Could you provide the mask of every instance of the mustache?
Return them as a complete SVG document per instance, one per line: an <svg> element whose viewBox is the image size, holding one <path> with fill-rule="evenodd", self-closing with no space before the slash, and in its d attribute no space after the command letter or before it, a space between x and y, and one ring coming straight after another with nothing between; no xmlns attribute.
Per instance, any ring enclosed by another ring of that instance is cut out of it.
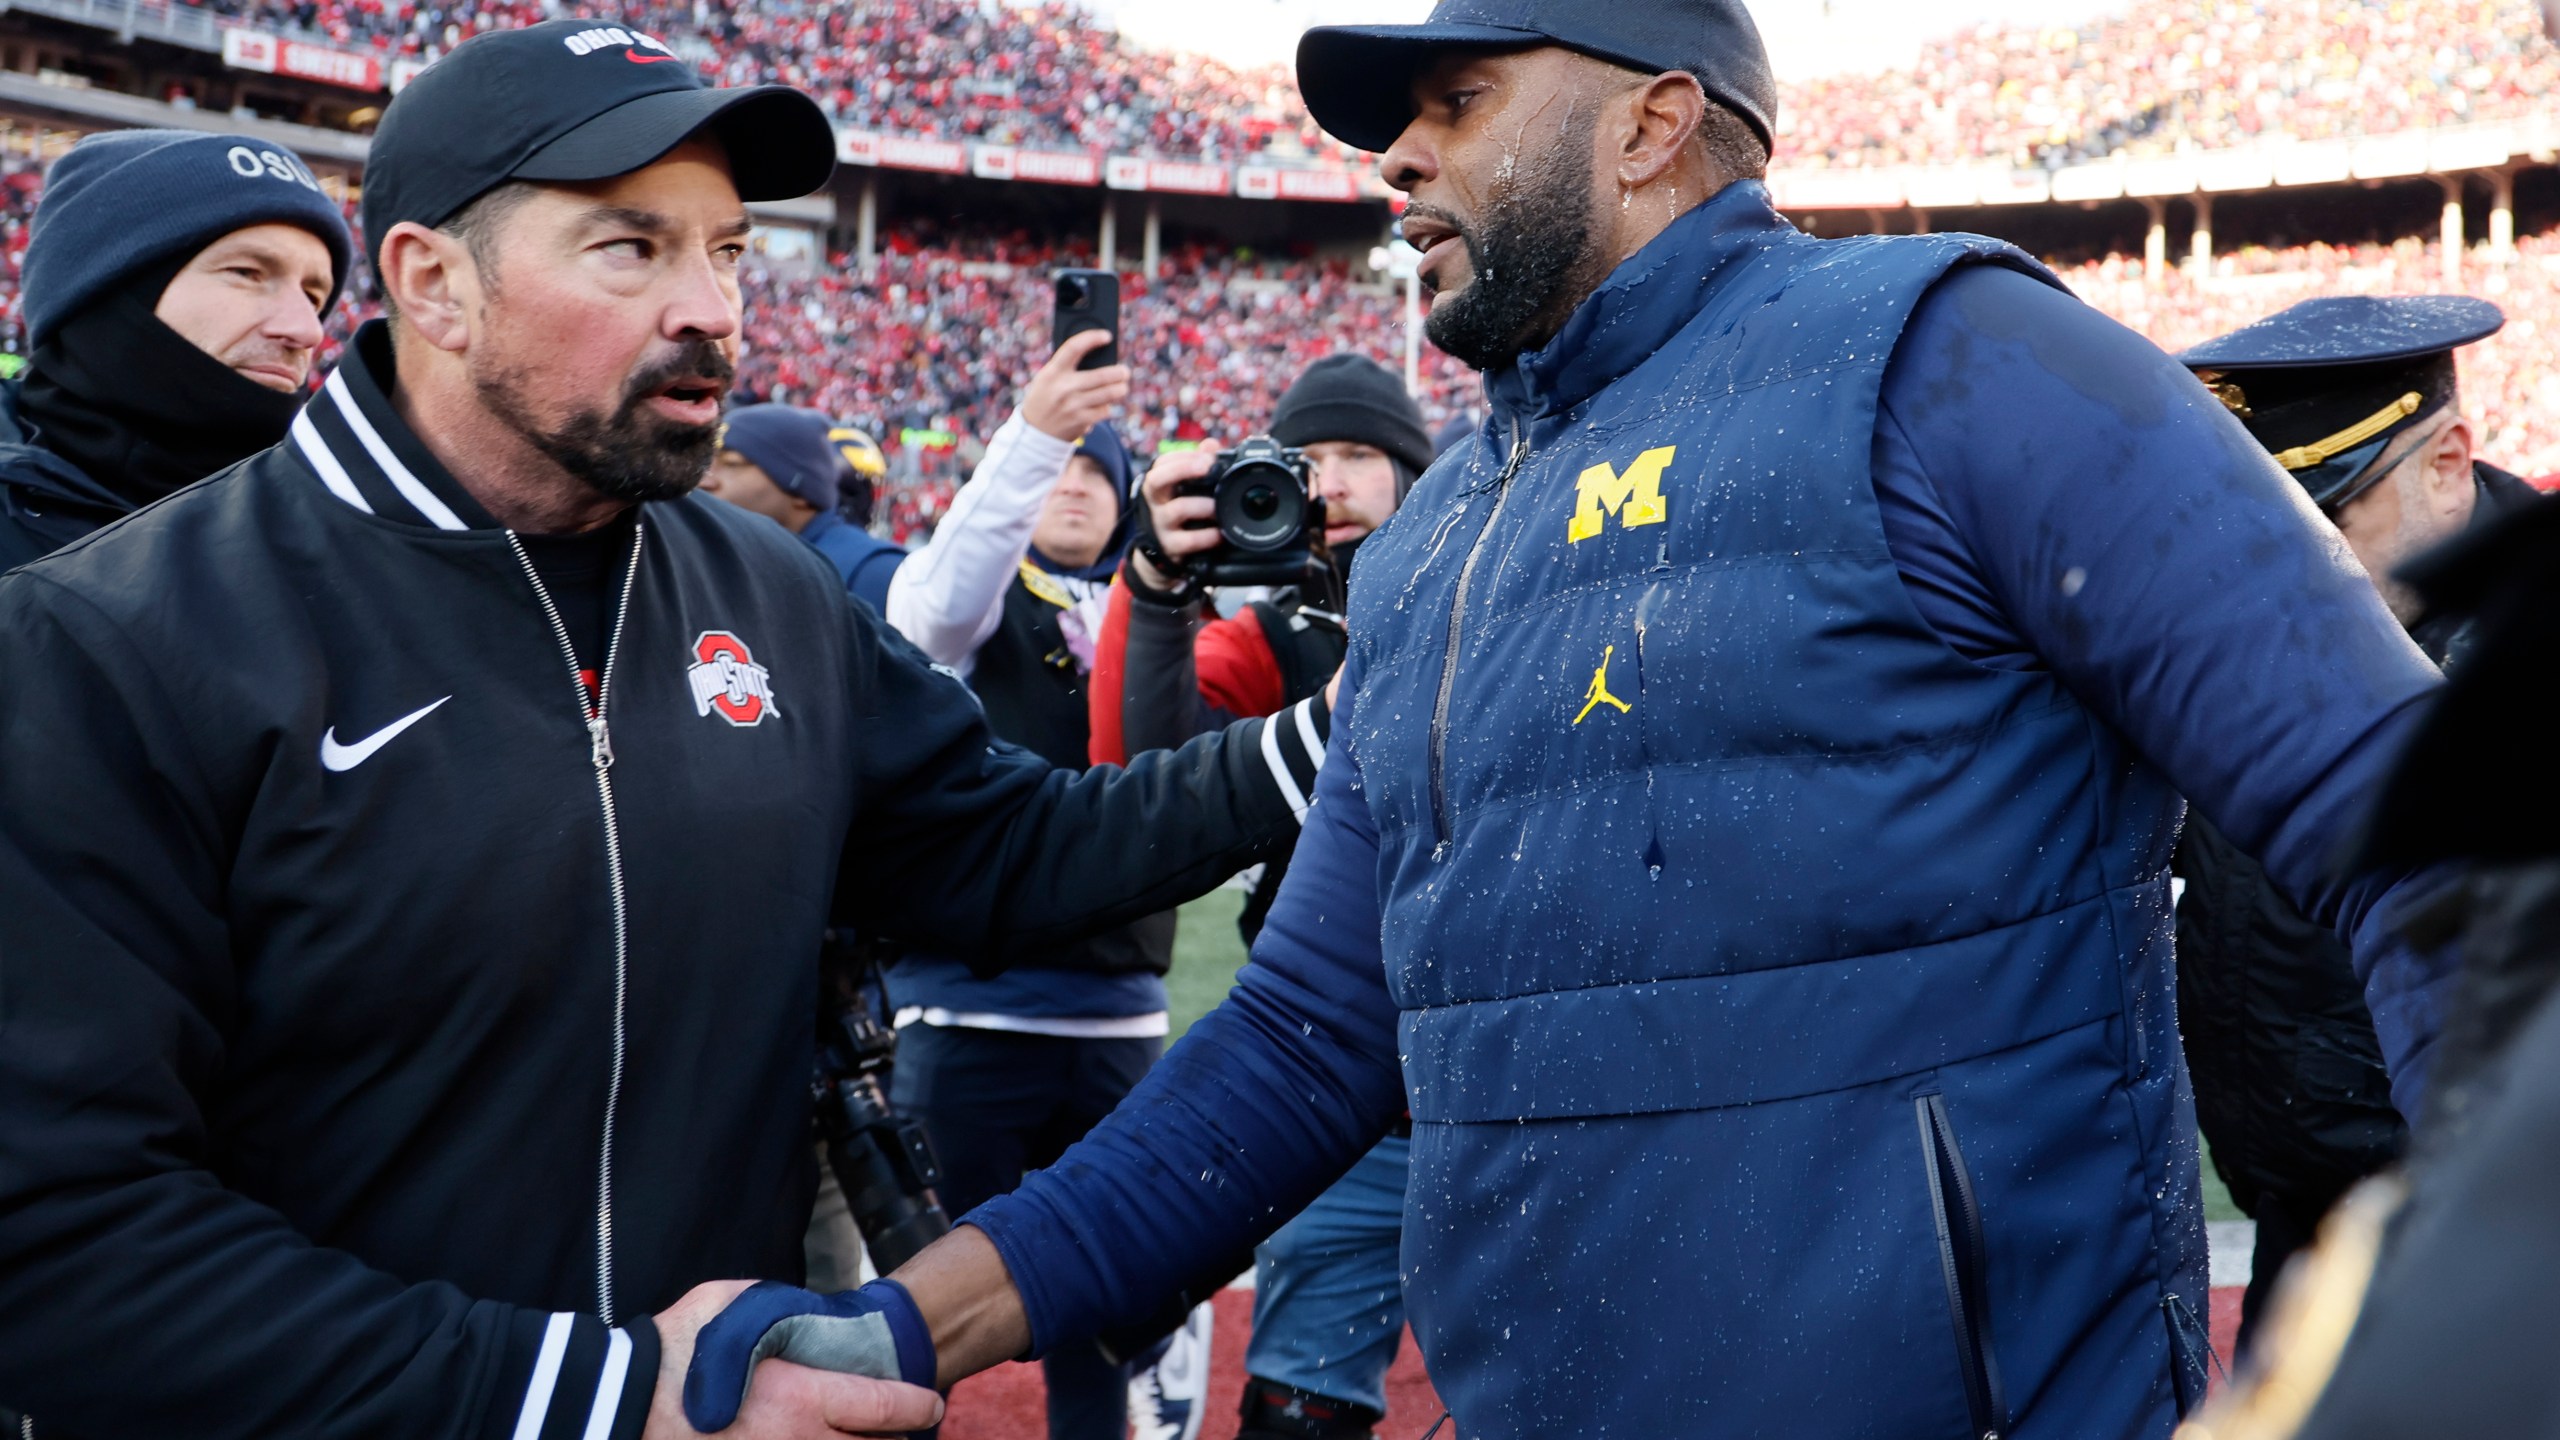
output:
<svg viewBox="0 0 2560 1440"><path fill-rule="evenodd" d="M626 383L624 405L628 409L667 387L690 380L716 385L725 392L735 379L735 362L713 341L697 337L679 343L675 350L633 374Z"/></svg>

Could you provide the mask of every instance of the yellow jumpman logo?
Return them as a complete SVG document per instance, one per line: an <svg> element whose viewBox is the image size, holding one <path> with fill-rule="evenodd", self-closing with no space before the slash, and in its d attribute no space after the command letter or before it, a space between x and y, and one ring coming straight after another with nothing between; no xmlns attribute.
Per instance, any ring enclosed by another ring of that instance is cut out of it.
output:
<svg viewBox="0 0 2560 1440"><path fill-rule="evenodd" d="M1612 706L1621 713L1629 713L1632 707L1610 693L1607 687L1607 672L1614 654L1614 644L1604 650L1603 662L1594 675L1584 707L1573 723L1577 726L1583 722L1593 710L1603 703Z"/></svg>

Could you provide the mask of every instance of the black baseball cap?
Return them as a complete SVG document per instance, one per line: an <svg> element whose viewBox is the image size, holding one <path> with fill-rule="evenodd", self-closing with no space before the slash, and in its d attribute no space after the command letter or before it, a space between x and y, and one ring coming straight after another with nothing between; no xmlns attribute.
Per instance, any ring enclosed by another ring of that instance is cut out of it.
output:
<svg viewBox="0 0 2560 1440"><path fill-rule="evenodd" d="M1363 150L1379 154L1392 145L1416 114L1410 91L1415 75L1450 49L1515 50L1552 44L1649 73L1688 72L1709 97L1752 125L1764 143L1773 141L1777 104L1776 83L1764 43L1742 0L1442 0L1423 23L1411 25L1329 26L1310 29L1296 52L1300 89L1309 113L1328 133Z"/></svg>
<svg viewBox="0 0 2560 1440"><path fill-rule="evenodd" d="M598 20L566 19L474 36L422 72L387 107L372 143L363 184L361 219L376 261L383 234L400 221L439 226L487 191L510 180L572 182L608 179L646 167L697 134L709 131L726 146L742 200L790 200L826 184L836 163L833 127L813 98L787 86L710 88L690 63L650 34Z"/></svg>

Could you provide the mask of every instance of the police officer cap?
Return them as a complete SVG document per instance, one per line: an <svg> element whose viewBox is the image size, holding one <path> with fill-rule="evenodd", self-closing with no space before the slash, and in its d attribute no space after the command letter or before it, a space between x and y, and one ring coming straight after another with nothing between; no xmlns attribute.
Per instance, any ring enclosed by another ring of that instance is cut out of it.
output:
<svg viewBox="0 0 2560 1440"><path fill-rule="evenodd" d="M2389 473L2393 439L2452 403L2457 392L2453 350L2495 334L2506 321L2498 306L2469 296L2338 296L2308 300L2178 355L2323 508L2336 509Z"/></svg>
<svg viewBox="0 0 2560 1440"><path fill-rule="evenodd" d="M1365 151L1384 152L1416 115L1410 91L1412 78L1441 54L1453 49L1516 50L1552 44L1649 73L1684 71L1696 78L1708 97L1750 123L1765 144L1773 138L1777 106L1776 84L1764 43L1742 0L1442 0L1423 23L1412 25L1328 26L1311 29L1302 37L1297 56L1301 93L1310 113L1327 132Z"/></svg>

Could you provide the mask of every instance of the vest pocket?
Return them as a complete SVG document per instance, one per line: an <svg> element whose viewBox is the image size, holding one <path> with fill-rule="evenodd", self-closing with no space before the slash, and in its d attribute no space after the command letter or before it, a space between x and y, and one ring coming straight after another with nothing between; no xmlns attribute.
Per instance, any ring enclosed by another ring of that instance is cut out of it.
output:
<svg viewBox="0 0 2560 1440"><path fill-rule="evenodd" d="M1956 1344L1958 1363L1971 1421L1971 1434L1978 1440L1999 1440L2007 1425L1990 1328L1985 1239L1974 1186L1963 1160L1942 1094L1933 1092L1915 1096L1914 1104L1930 1186L1930 1201Z"/></svg>

